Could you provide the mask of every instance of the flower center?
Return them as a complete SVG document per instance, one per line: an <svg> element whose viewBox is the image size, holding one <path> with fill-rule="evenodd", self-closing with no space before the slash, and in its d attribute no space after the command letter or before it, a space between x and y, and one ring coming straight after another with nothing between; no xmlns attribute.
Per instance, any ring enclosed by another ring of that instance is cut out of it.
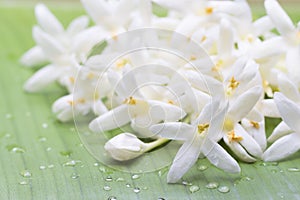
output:
<svg viewBox="0 0 300 200"><path fill-rule="evenodd" d="M259 123L254 121L250 121L250 123L254 128L259 129L260 127Z"/></svg>
<svg viewBox="0 0 300 200"><path fill-rule="evenodd" d="M213 7L206 7L205 9L205 13L208 15L212 14L214 10Z"/></svg>
<svg viewBox="0 0 300 200"><path fill-rule="evenodd" d="M130 99L125 99L124 103L127 104L132 105L136 105L137 101L138 100L134 99L131 95L129 98Z"/></svg>
<svg viewBox="0 0 300 200"><path fill-rule="evenodd" d="M231 131L230 130L227 134L227 136L229 140L229 142L239 142L244 139L240 136L236 136L234 130Z"/></svg>
<svg viewBox="0 0 300 200"><path fill-rule="evenodd" d="M233 77L229 80L229 84L228 84L226 93L227 95L231 95L234 90L239 86L240 82L239 82Z"/></svg>
<svg viewBox="0 0 300 200"><path fill-rule="evenodd" d="M209 127L209 124L207 123L203 124L199 124L198 127L198 133L201 134L206 131Z"/></svg>
<svg viewBox="0 0 300 200"><path fill-rule="evenodd" d="M222 128L226 131L230 131L234 129L234 125L233 121L229 119L225 119L224 124L224 128Z"/></svg>

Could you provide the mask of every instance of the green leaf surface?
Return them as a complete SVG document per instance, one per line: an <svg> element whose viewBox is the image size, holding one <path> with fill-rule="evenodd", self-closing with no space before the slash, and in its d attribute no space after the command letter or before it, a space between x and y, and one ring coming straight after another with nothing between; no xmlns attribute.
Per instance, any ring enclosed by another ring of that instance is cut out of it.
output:
<svg viewBox="0 0 300 200"><path fill-rule="evenodd" d="M197 163L184 177L185 184L166 184L167 167L151 173L132 174L111 169L98 162L84 147L76 131L73 123L62 124L57 121L51 112L51 104L59 97L65 94L65 90L56 85L47 88L44 92L36 94L28 94L23 91L22 86L27 79L33 74L34 70L22 67L18 60L25 51L34 45L31 36L31 28L35 23L33 7L4 6L0 3L0 89L1 93L0 104L0 199L106 199L113 196L119 199L155 199L162 198L170 200L175 199L291 199L300 199L300 171L300 154L298 153L288 160L278 163L268 163L258 162L254 164L247 164L241 163L242 175L227 174L211 166L207 160L199 159ZM69 23L71 19L84 13L82 8L66 6L54 9L54 12L64 24ZM205 186L211 182L216 182L221 186L226 186L231 190L226 193L222 193L216 189L209 189ZM294 17L299 20L299 15ZM192 188L189 183L193 184Z"/></svg>

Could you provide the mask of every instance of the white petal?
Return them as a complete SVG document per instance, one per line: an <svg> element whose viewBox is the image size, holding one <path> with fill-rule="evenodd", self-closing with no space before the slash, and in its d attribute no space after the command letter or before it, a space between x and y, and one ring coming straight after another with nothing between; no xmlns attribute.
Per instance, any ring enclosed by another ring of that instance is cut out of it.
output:
<svg viewBox="0 0 300 200"><path fill-rule="evenodd" d="M73 95L69 94L71 95L67 95L60 98L55 101L52 106L52 111L60 121L64 122L69 121L72 119L73 119L73 114L72 105L69 103L73 101Z"/></svg>
<svg viewBox="0 0 300 200"><path fill-rule="evenodd" d="M109 16L111 12L111 9L108 7L107 2L103 1L95 0L81 0L82 3L87 12L96 24L102 25L102 21L103 21L105 16Z"/></svg>
<svg viewBox="0 0 300 200"><path fill-rule="evenodd" d="M52 59L58 57L56 56L61 56L65 51L64 47L58 42L55 38L41 30L40 28L36 27L34 27L33 30L33 37L38 45L42 48L43 52L45 53L48 58Z"/></svg>
<svg viewBox="0 0 300 200"><path fill-rule="evenodd" d="M286 56L286 66L288 70L289 75L293 78L298 81L300 78L300 47L298 44L297 46L288 50Z"/></svg>
<svg viewBox="0 0 300 200"><path fill-rule="evenodd" d="M222 20L220 26L219 34L218 47L218 54L224 56L231 56L234 45L234 41L232 25L226 20Z"/></svg>
<svg viewBox="0 0 300 200"><path fill-rule="evenodd" d="M62 25L57 19L49 10L44 4L38 4L35 8L35 14L38 22L44 31L52 35L56 35L60 34L64 32L64 29Z"/></svg>
<svg viewBox="0 0 300 200"><path fill-rule="evenodd" d="M87 16L83 16L79 17L73 20L69 25L67 29L67 33L71 36L80 32L81 31L82 31L88 27L89 21L89 20Z"/></svg>
<svg viewBox="0 0 300 200"><path fill-rule="evenodd" d="M149 100L148 102L150 106L150 115L154 121L163 121L167 122L171 121L177 121L181 119L186 116L186 114L184 110L179 107L178 106L167 103L161 102L162 101Z"/></svg>
<svg viewBox="0 0 300 200"><path fill-rule="evenodd" d="M193 166L197 160L199 156L200 152L200 146L199 148L200 141L200 137L195 137L195 138L184 143L177 153L171 166L167 177L167 182L170 183L175 183Z"/></svg>
<svg viewBox="0 0 300 200"><path fill-rule="evenodd" d="M245 92L241 95L233 102L230 104L229 113L232 118L233 119L237 122L239 121L247 115L254 107L262 94L262 90L261 86L258 86L254 87Z"/></svg>
<svg viewBox="0 0 300 200"><path fill-rule="evenodd" d="M239 142L245 149L248 153L257 158L261 158L263 152L260 146L244 129L240 124L236 124L234 129L235 133L237 136L241 136L243 139Z"/></svg>
<svg viewBox="0 0 300 200"><path fill-rule="evenodd" d="M268 161L276 161L284 159L298 151L300 148L300 134L298 133L291 133L291 134L284 136L283 137L279 139L269 147L263 155L263 160Z"/></svg>
<svg viewBox="0 0 300 200"><path fill-rule="evenodd" d="M281 93L278 92L274 94L274 99L280 114L283 120L291 129L295 131L300 132L300 106L295 103L287 98Z"/></svg>
<svg viewBox="0 0 300 200"><path fill-rule="evenodd" d="M299 91L296 85L285 75L281 73L278 76L278 81L279 91L282 92L285 96L294 101L299 102L300 102L300 96ZM296 67L299 68L300 64L299 62L299 65Z"/></svg>
<svg viewBox="0 0 300 200"><path fill-rule="evenodd" d="M240 168L236 160L229 154L216 142L209 139L206 139L204 143L201 149L201 150L210 162L217 167L225 171L225 172L234 173L238 173L240 172Z"/></svg>
<svg viewBox="0 0 300 200"><path fill-rule="evenodd" d="M259 103L257 104L257 108L264 116L268 117L279 118L280 116L280 114L275 103L274 99L266 99L259 101Z"/></svg>
<svg viewBox="0 0 300 200"><path fill-rule="evenodd" d="M253 22L254 29L257 36L262 35L260 34L264 34L269 31L273 29L274 27L274 26L269 16L264 16Z"/></svg>
<svg viewBox="0 0 300 200"><path fill-rule="evenodd" d="M36 72L33 76L28 79L24 86L24 89L29 92L35 92L39 91L47 86L52 83L56 81L62 73L62 71L57 68L58 67L52 65L48 65L48 66L42 68Z"/></svg>
<svg viewBox="0 0 300 200"><path fill-rule="evenodd" d="M283 35L289 34L293 32L295 29L293 23L287 14L276 0L266 0L265 3L265 8L268 15L271 19L275 25L278 31Z"/></svg>
<svg viewBox="0 0 300 200"><path fill-rule="evenodd" d="M130 122L130 119L128 111L128 106L124 104L119 106L100 116L93 120L89 125L89 127L92 131L97 132L102 132L113 129L118 128Z"/></svg>
<svg viewBox="0 0 300 200"><path fill-rule="evenodd" d="M107 112L108 112L108 110L104 103L100 100L98 100L94 102L93 107L93 112L97 115L101 115Z"/></svg>
<svg viewBox="0 0 300 200"><path fill-rule="evenodd" d="M135 122L137 121L137 117L136 119L132 119L131 122L131 127L134 131L136 136L138 136L140 138L159 138L154 133L149 130L149 126L144 126L138 123L141 123L139 122Z"/></svg>
<svg viewBox="0 0 300 200"><path fill-rule="evenodd" d="M286 49L286 44L282 37L274 37L272 38L267 40L254 46L252 50L253 55L251 56L255 59L269 58L269 57L273 56L277 56L285 52L287 48Z"/></svg>
<svg viewBox="0 0 300 200"><path fill-rule="evenodd" d="M195 131L195 128L192 126L188 124L180 122L167 122L169 123L165 123L153 125L150 128L150 130L156 135L158 135L162 137L174 140L185 140L192 139L194 135Z"/></svg>
<svg viewBox="0 0 300 200"><path fill-rule="evenodd" d="M30 67L38 65L46 62L47 60L47 59L43 51L39 46L36 46L30 49L22 56L21 60L20 60L22 64L28 67Z"/></svg>
<svg viewBox="0 0 300 200"><path fill-rule="evenodd" d="M292 132L293 132L289 126L283 121L279 123L274 129L271 135L269 136L268 141L269 142L273 143L274 142L281 137L282 137Z"/></svg>
<svg viewBox="0 0 300 200"><path fill-rule="evenodd" d="M245 149L237 142L229 142L228 137L227 139L227 135L226 134L223 138L224 141L227 145L233 152L234 154L238 156L239 159L245 162L249 162L249 163L257 161L256 160L256 159L249 155Z"/></svg>

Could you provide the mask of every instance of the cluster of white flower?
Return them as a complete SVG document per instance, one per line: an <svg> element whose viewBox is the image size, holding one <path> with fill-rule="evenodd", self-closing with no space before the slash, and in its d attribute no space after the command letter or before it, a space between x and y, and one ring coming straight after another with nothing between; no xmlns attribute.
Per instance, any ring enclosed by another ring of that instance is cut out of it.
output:
<svg viewBox="0 0 300 200"><path fill-rule="evenodd" d="M51 12L42 4L36 5L35 12L38 23L33 29L33 37L37 45L24 54L21 60L25 66L35 66L44 63L50 63L36 72L25 84L25 91L36 92L57 81L68 90L69 94L60 98L54 103L52 108L58 119L63 122L92 113L95 119L90 122L89 127L92 131L100 133L129 125L132 131L122 133L108 140L105 148L112 158L121 161L133 159L171 140L179 140L183 142L173 162L168 174L168 182L177 182L191 167L199 157L205 157L215 166L228 172L240 173L239 163L219 144L221 140L243 162L255 162L256 160L275 161L288 157L300 149L300 22L297 28L276 0L265 0L265 7L267 15L253 21L250 7L246 0L224 1L192 0L81 0L84 7L95 24L89 27L89 18L85 16L80 17L71 22L66 30ZM283 119L267 140L265 130L265 117L274 117ZM149 143L143 142L143 138L152 139ZM268 148L267 141L271 144Z"/></svg>

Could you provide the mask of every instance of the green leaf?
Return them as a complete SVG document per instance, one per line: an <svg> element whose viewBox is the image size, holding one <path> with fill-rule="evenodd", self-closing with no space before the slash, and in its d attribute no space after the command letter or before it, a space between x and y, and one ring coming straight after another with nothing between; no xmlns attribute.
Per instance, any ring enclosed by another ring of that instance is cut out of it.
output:
<svg viewBox="0 0 300 200"><path fill-rule="evenodd" d="M1 199L107 199L114 196L118 199L234 199L294 199L299 198L300 190L299 186L300 172L288 168L300 168L300 153L283 162L266 164L261 162L250 164L241 163L242 175L232 175L224 173L210 165L207 160L199 159L197 163L184 177L184 184L166 184L167 167L150 173L141 173L136 176L132 173L123 172L109 168L100 163L85 149L73 123L64 124L57 121L51 112L51 104L59 97L65 94L65 90L55 85L48 87L45 91L38 94L28 94L23 91L22 85L35 71L21 67L18 61L21 55L34 44L31 38L31 28L35 23L33 7L25 7L5 6L0 3L0 89L1 93L0 104L0 189ZM75 17L83 13L83 9L77 7L61 6L53 11L65 24ZM226 186L231 190L227 193L222 193L215 189L209 189L205 186L211 182L216 182L221 186ZM158 160L152 160L150 164L155 164ZM189 183L199 187L191 187ZM299 14L295 17L299 20ZM97 148L97 141L94 141Z"/></svg>

